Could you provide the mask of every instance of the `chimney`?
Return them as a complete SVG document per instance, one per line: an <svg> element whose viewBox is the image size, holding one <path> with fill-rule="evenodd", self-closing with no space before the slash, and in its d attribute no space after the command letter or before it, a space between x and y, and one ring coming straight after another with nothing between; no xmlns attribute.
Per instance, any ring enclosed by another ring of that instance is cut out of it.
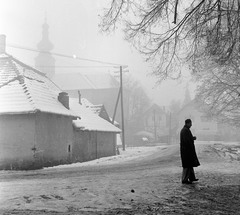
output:
<svg viewBox="0 0 240 215"><path fill-rule="evenodd" d="M82 105L81 99L81 95L80 90L78 90L79 100L79 104Z"/></svg>
<svg viewBox="0 0 240 215"><path fill-rule="evenodd" d="M6 47L6 35L1 34L0 37L0 54L1 54L5 53Z"/></svg>
<svg viewBox="0 0 240 215"><path fill-rule="evenodd" d="M58 98L59 102L61 102L65 108L66 107L68 110L69 108L69 97L67 93L66 92L63 92L59 93Z"/></svg>

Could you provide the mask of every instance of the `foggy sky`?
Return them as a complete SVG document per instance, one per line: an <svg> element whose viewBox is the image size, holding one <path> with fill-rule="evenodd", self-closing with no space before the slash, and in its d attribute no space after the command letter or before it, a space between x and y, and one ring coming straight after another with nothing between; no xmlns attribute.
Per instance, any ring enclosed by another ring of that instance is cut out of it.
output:
<svg viewBox="0 0 240 215"><path fill-rule="evenodd" d="M42 25L46 17L49 28L49 37L54 46L53 52L71 55L76 55L83 58L87 58L128 65L128 69L131 74L142 82L152 100L161 105L168 105L172 99L183 100L187 83L189 79L188 71L184 72L184 78L180 81L169 81L163 82L160 86L156 87L154 78L146 75L151 72L151 66L144 62L143 58L130 44L123 40L123 35L120 29L111 35L101 34L98 27L99 21L99 17L107 1L105 0L0 0L0 34L5 34L7 37L7 44L12 44L35 49L42 36ZM27 64L34 66L34 58L38 55L35 53L13 48L7 46L7 52ZM75 62L56 57L56 66L62 65L64 66L73 65L92 65L88 63L79 61ZM67 72L66 69L56 69L56 72ZM190 90L194 89L193 84L190 84ZM192 98L194 93L192 92Z"/></svg>

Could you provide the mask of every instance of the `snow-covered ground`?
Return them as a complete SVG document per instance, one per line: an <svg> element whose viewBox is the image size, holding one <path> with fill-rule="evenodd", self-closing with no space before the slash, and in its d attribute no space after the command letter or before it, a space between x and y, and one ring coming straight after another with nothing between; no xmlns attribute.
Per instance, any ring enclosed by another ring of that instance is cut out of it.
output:
<svg viewBox="0 0 240 215"><path fill-rule="evenodd" d="M112 173L108 170L108 166L120 164L125 164L127 167L129 162L130 163L140 159L141 160L158 152L162 153L168 146L156 146L152 147L127 147L125 151L120 148L120 155L101 158L87 162L70 164L68 165L61 165L53 167L49 167L42 170L28 171L0 171L0 211L13 210L41 210L61 212L65 212L74 208L81 208L81 210L91 210L95 207L99 209L107 208L118 207L119 201L115 202L116 198L115 195L120 195L119 199L121 199L122 192L131 189L123 186L128 186L128 183L135 183L134 182L136 175L131 172L127 172L126 175L119 173ZM104 167L105 174L99 171L99 167ZM130 174L129 182L126 184L126 177ZM91 173L88 172L88 167L91 167ZM54 173L59 175L53 177ZM69 174L74 169L74 173ZM124 207L129 207L127 203ZM84 169L85 173L81 173ZM119 183L119 181L123 181L123 183Z"/></svg>
<svg viewBox="0 0 240 215"><path fill-rule="evenodd" d="M150 147L146 146L142 147L127 147L125 151L123 151L121 147L120 150L119 148L120 154L115 156L105 157L98 159L86 162L80 162L71 164L61 165L53 167L48 167L43 169L54 169L73 168L77 167L94 166L99 166L108 165L117 164L130 161L136 159L142 158L148 156L152 154L160 149L163 149L167 147L167 145L163 145L161 146L156 146Z"/></svg>
<svg viewBox="0 0 240 215"><path fill-rule="evenodd" d="M120 155L105 157L90 161L86 162L80 162L76 163L44 168L45 170L56 169L72 168L79 167L96 166L100 166L116 164L122 163L130 161L137 159L146 157L160 150L162 150L168 148L169 150L169 145L165 144L161 144L163 145L153 146L131 147L127 147L125 151L121 150L123 149L119 147ZM221 154L224 156L229 156L235 158L239 157L240 155L240 144L237 142L233 142L213 141L196 141L195 145L197 149L199 144L200 145L205 144L209 145L213 145L218 151L222 152ZM231 149L232 145L239 146L239 148L235 147Z"/></svg>
<svg viewBox="0 0 240 215"><path fill-rule="evenodd" d="M230 185L232 189L239 185L240 167L240 143L208 142L199 142L197 141L195 145L201 166L196 169L196 174L200 179L196 186L188 187L181 185L181 165L179 153L179 145L144 147L127 147L125 151L120 150L120 155L103 158L87 162L64 165L33 171L0 171L0 214L4 213L11 214L36 214L77 214L83 211L102 211L120 209L132 210L136 205L139 207L146 205L148 206L155 202L163 205L160 210L170 210L183 207L181 203L189 204L189 194L192 199L197 198L194 203L203 204L202 206L197 205L188 208L202 207L203 211L208 207L204 205L208 200L212 204L212 194L206 195L207 192L213 192L216 186L222 187L223 193ZM162 214L184 214L172 212ZM128 214L138 214L138 209L133 213L125 213ZM237 206L233 205L232 210L235 211ZM232 204L232 200L227 203ZM218 198L222 198L220 194ZM187 214L194 214L190 212Z"/></svg>

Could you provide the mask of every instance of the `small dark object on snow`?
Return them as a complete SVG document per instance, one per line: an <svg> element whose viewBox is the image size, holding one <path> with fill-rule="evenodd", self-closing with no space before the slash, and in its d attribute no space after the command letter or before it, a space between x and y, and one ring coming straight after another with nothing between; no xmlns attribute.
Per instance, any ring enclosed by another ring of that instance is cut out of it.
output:
<svg viewBox="0 0 240 215"><path fill-rule="evenodd" d="M182 182L182 184L192 184L192 181L184 181L186 182Z"/></svg>
<svg viewBox="0 0 240 215"><path fill-rule="evenodd" d="M135 200L131 199L131 202Z"/></svg>
<svg viewBox="0 0 240 215"><path fill-rule="evenodd" d="M41 198L46 199L50 199L52 198L45 195L40 195Z"/></svg>
<svg viewBox="0 0 240 215"><path fill-rule="evenodd" d="M134 193L136 191L133 189L131 189L131 192Z"/></svg>

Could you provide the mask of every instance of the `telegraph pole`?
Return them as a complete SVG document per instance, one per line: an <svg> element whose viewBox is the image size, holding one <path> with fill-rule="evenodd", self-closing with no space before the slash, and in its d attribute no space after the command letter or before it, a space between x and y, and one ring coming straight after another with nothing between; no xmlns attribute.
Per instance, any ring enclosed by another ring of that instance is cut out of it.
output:
<svg viewBox="0 0 240 215"><path fill-rule="evenodd" d="M124 112L123 97L123 85L122 74L123 70L122 72L122 66L120 66L120 84L121 100L121 110L122 126L122 143L123 151L125 151L125 137L124 122Z"/></svg>
<svg viewBox="0 0 240 215"><path fill-rule="evenodd" d="M116 103L115 105L114 112L112 119L112 124L114 124L116 114L119 100L121 93L121 88L119 88L119 90Z"/></svg>
<svg viewBox="0 0 240 215"><path fill-rule="evenodd" d="M116 105L115 104L114 112L112 120L112 124L114 124L114 122L115 118L118 105L119 99L121 99L121 119L122 129L121 127L122 131L122 146L124 152L125 150L125 136L124 119L124 113L123 96L123 82L122 78L123 80L122 74L123 72L127 72L128 71L123 71L123 68L125 68L128 66L120 66L120 86L117 98Z"/></svg>

